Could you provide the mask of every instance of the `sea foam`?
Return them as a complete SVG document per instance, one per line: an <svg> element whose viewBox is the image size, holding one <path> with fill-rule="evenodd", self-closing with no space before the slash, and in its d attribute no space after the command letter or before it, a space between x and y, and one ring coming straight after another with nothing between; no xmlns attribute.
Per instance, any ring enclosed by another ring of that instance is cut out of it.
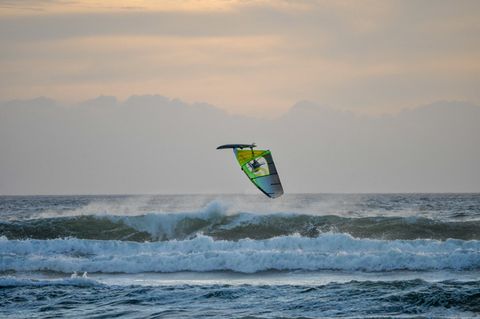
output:
<svg viewBox="0 0 480 319"><path fill-rule="evenodd" d="M294 235L277 237L263 240L242 239L237 241L215 240L208 236L200 235L194 239L144 243L121 241L84 240L72 238L47 240L9 240L4 237L0 240L0 271L56 271L65 273L80 272L128 273L193 271L197 272L214 271L232 271L246 273L252 273L270 270L300 270L311 271L328 269L333 270L352 270L375 271L451 269L455 270L480 269L480 241L474 240L467 241L450 239L445 241L431 240L385 240L359 239L346 234L333 234L329 233L313 238Z"/></svg>
<svg viewBox="0 0 480 319"><path fill-rule="evenodd" d="M0 234L10 239L53 239L69 237L81 239L114 240L135 241L139 242L150 241L184 240L193 238L202 233L218 240L265 239L291 235L297 233L305 237L315 237L323 233L346 233L358 238L398 240L429 239L445 240L450 238L466 240L480 240L480 221L476 220L461 221L451 220L436 220L427 218L390 216L386 217L343 217L331 215L317 216L283 212L272 214L266 214L243 212L230 212L219 203L213 202L204 209L196 212L186 213L149 213L141 215L129 216L103 214L35 219L0 221Z"/></svg>

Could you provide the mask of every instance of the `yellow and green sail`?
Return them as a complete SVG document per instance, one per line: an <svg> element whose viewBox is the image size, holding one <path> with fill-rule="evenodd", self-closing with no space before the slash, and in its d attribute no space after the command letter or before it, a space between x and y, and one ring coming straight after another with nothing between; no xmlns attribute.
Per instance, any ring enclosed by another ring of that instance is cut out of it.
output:
<svg viewBox="0 0 480 319"><path fill-rule="evenodd" d="M255 144L247 145L249 144L229 144L220 146L216 149L232 148L236 158L242 170L254 185L267 196L271 198L275 198L280 196L284 193L270 150L254 150Z"/></svg>

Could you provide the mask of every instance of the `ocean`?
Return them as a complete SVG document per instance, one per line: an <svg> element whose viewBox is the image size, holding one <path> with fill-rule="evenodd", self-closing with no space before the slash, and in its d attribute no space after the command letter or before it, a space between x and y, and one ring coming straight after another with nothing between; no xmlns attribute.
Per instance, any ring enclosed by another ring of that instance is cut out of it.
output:
<svg viewBox="0 0 480 319"><path fill-rule="evenodd" d="M40 196L0 196L0 318L350 318L480 318L480 194L287 194L273 201L260 195L198 195Z"/></svg>

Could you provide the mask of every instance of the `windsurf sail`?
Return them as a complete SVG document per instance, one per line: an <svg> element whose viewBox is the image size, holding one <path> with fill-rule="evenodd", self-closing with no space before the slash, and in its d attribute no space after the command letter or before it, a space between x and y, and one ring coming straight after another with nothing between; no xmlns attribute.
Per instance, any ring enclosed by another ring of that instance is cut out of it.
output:
<svg viewBox="0 0 480 319"><path fill-rule="evenodd" d="M267 196L271 198L275 198L280 196L284 193L282 185L271 154L270 150L253 150L257 146L254 144L227 144L217 147L217 149L225 149L232 148L235 156L242 170L254 185Z"/></svg>

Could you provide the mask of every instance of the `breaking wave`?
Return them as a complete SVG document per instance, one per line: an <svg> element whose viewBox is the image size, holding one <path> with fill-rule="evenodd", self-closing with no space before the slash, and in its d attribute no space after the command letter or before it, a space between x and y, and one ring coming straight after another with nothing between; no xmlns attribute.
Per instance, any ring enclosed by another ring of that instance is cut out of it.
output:
<svg viewBox="0 0 480 319"><path fill-rule="evenodd" d="M197 272L216 271L228 271L251 273L273 270L285 271L294 270L314 271L319 270L351 270L376 271L452 269L450 270L480 270L480 241L476 240L467 241L450 239L445 241L429 240L386 240L358 239L346 234L323 234L313 238L296 235L276 237L263 240L242 239L237 241L215 240L211 237L201 235L193 239L143 243L124 241L108 241L75 239L31 240L0 240L0 271L53 271L65 273L80 272L127 273L193 271Z"/></svg>
<svg viewBox="0 0 480 319"><path fill-rule="evenodd" d="M451 238L466 240L480 240L480 220L460 221L449 221L415 217L346 217L329 215L324 216L288 213L262 214L248 213L236 213L230 214L220 205L213 204L201 211L193 213L151 213L135 216L122 216L102 214L4 221L0 221L0 236L5 236L10 239L52 239L70 237L82 239L145 241L163 241L175 239L191 239L201 233L218 240L262 239L299 234L306 237L315 237L324 233L346 233L358 238L366 238L396 240L430 239L445 240Z"/></svg>

